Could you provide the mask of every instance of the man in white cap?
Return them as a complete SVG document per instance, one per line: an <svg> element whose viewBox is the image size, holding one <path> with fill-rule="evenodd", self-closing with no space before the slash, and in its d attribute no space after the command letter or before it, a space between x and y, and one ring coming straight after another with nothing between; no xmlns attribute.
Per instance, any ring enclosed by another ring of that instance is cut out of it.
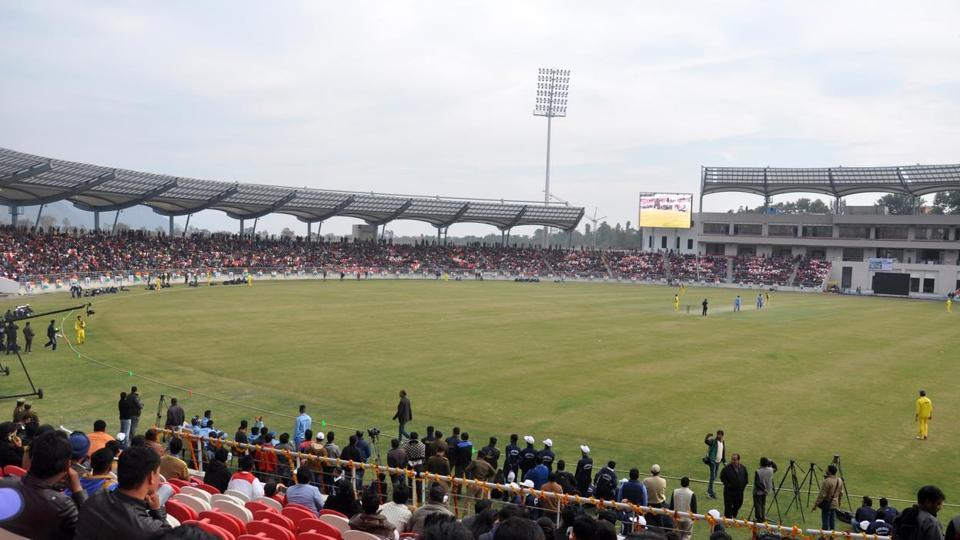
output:
<svg viewBox="0 0 960 540"><path fill-rule="evenodd" d="M551 439L548 438L543 440L544 448L539 452L538 459L539 457L539 462L546 466L548 472L552 472L553 463L555 459L555 455L552 451L552 447L553 443Z"/></svg>
<svg viewBox="0 0 960 540"><path fill-rule="evenodd" d="M575 483L578 491L582 496L586 496L591 483L593 463L593 459L589 456L590 448L585 444L580 446L582 456L578 462L575 473Z"/></svg>
<svg viewBox="0 0 960 540"><path fill-rule="evenodd" d="M521 451L520 458L520 469L524 477L529 470L536 466L537 462L538 453L534 446L535 441L534 437L530 435L525 435L524 440L528 445Z"/></svg>
<svg viewBox="0 0 960 540"><path fill-rule="evenodd" d="M661 469L658 464L653 464L650 470L651 475L642 481L647 490L649 506L659 508L663 507L665 502L666 480L660 476Z"/></svg>

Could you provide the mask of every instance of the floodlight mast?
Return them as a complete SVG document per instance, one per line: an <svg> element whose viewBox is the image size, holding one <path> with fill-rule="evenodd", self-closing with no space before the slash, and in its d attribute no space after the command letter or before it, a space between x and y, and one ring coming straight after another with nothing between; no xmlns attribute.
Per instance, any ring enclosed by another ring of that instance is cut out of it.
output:
<svg viewBox="0 0 960 540"><path fill-rule="evenodd" d="M543 116L547 118L547 136L545 181L544 200L546 205L550 205L550 167L551 125L553 117L565 117L566 113L570 74L570 70L549 68L540 68L538 72L537 92L533 116ZM549 248L549 227L545 225L544 231L543 248Z"/></svg>

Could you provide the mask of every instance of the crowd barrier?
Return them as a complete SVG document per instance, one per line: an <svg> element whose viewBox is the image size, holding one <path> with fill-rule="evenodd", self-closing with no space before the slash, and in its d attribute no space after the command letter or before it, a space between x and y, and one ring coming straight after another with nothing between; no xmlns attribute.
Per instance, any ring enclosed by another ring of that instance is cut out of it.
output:
<svg viewBox="0 0 960 540"><path fill-rule="evenodd" d="M563 494L510 484L500 484L461 477L440 475L411 469L385 466L374 463L363 463L271 448L221 439L207 439L177 430L154 427L159 433L178 436L188 441L191 455L201 472L203 471L203 444L208 443L215 447L258 452L266 451L286 460L292 472L305 461L319 462L324 465L350 470L352 474L359 469L372 471L376 476L380 473L404 476L414 487L414 507L420 504L424 497L422 482L437 482L479 489L487 498L494 490L522 497L529 495L537 499L556 499L560 507L567 504L588 505L598 508L606 508L633 512L638 515L667 515L677 522L682 519L687 519L694 523L705 522L712 528L719 523L726 528L749 530L753 538L765 531L787 537L806 540L812 540L816 537L840 538L854 540L892 540L888 537L858 532L814 529L804 529L798 525L788 526L724 517L716 518L709 514L692 513L568 494Z"/></svg>

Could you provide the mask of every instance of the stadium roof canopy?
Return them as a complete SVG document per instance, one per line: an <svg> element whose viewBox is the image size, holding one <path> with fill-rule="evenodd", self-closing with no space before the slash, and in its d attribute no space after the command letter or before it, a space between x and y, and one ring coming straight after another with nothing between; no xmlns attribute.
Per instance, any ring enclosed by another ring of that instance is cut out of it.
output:
<svg viewBox="0 0 960 540"><path fill-rule="evenodd" d="M456 223L471 222L488 224L504 229L522 225L542 225L571 230L578 225L584 213L584 208L513 201L374 194L194 179L119 169L47 158L0 148L0 203L12 206L31 206L68 200L81 209L97 212L120 210L139 205L150 206L156 213L166 216L188 215L203 210L219 210L236 219L255 219L271 213L290 214L307 223L319 222L335 216L355 217L377 226L398 219L419 220L442 228Z"/></svg>
<svg viewBox="0 0 960 540"><path fill-rule="evenodd" d="M746 192L766 196L797 192L820 193L840 197L860 193L882 192L887 193L903 193L916 196L948 190L960 189L960 165L914 165L908 166L873 167L801 168L704 167L702 173L701 191L703 195L722 192Z"/></svg>

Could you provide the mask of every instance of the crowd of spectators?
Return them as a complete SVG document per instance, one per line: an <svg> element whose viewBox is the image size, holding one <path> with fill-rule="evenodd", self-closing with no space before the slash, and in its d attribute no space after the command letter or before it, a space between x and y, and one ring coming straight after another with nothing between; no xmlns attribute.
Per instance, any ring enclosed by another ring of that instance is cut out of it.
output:
<svg viewBox="0 0 960 540"><path fill-rule="evenodd" d="M720 255L712 255L700 256L689 254L682 255L678 254L672 254L669 259L672 278L685 282L699 281L709 283L725 282L727 277L727 257Z"/></svg>
<svg viewBox="0 0 960 540"><path fill-rule="evenodd" d="M650 280L659 280L665 277L664 261L662 253L626 252L611 252L606 255L608 263L615 276L627 279Z"/></svg>
<svg viewBox="0 0 960 540"><path fill-rule="evenodd" d="M741 284L788 285L796 263L796 259L783 257L749 256L739 256L734 259L734 282Z"/></svg>
<svg viewBox="0 0 960 540"><path fill-rule="evenodd" d="M806 287L820 287L830 274L832 262L818 259L803 258L799 263L794 281L794 285Z"/></svg>
<svg viewBox="0 0 960 540"><path fill-rule="evenodd" d="M375 460L374 443L365 440L363 430L351 434L341 449L334 431L313 433L310 414L302 404L291 433L271 430L260 416L241 422L233 438L218 430L210 409L186 422L184 407L172 399L165 424L175 433L166 435L154 428L109 436L105 419L93 422L93 433L69 432L44 424L27 433L21 426L37 421L37 414L18 402L13 421L0 424L0 457L7 476L0 480L0 488L19 494L4 501L20 507L0 511L0 528L32 538L128 538L132 539L215 538L177 527L167 516L184 500L174 494L192 485L252 501L268 497L282 505L294 505L316 517L325 510L344 516L344 525L386 540L396 540L403 531L425 540L602 539L691 540L694 522L673 512L638 514L622 508L615 510L504 489L463 488L444 479L420 477L419 473L461 477L558 494L572 494L680 512L698 512L696 495L685 476L673 487L654 463L644 478L636 467L620 479L615 461L595 465L588 445L581 445L575 468L555 453L552 440L514 434L503 447L494 436L478 451L467 432L454 426L449 437L428 425L422 438L415 432L391 441L386 464L414 472L413 476L365 471L314 462L296 463L282 451L337 458L359 464ZM899 527L910 528L909 518L924 532L924 539L944 538L936 516L945 495L934 486L925 486L918 492L917 505L904 510L902 520L884 498L876 511L869 496L848 523L871 534L888 535ZM735 453L718 477L724 485L724 516L734 518L740 513L749 474ZM840 509L842 479L822 484L817 502L828 497L833 508ZM772 485L776 465L762 457L757 473L769 469L764 485ZM730 540L722 525L712 524L710 540ZM411 504L411 493L423 493L420 504ZM718 446L717 461L723 466L724 450ZM946 537L957 532L953 520ZM9 474L11 467L23 466L19 473ZM229 438L243 446L224 444Z"/></svg>

